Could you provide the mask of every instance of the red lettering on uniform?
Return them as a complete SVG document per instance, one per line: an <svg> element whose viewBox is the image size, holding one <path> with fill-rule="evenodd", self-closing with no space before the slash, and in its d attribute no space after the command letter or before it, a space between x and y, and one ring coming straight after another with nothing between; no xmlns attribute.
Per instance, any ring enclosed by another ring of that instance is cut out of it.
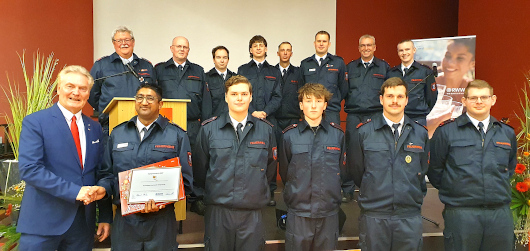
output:
<svg viewBox="0 0 530 251"><path fill-rule="evenodd" d="M496 142L496 144L501 145L511 146L511 144L507 142Z"/></svg>
<svg viewBox="0 0 530 251"><path fill-rule="evenodd" d="M407 148L419 149L423 149L423 147L418 145L407 145Z"/></svg>
<svg viewBox="0 0 530 251"><path fill-rule="evenodd" d="M339 151L342 150L338 147L329 147L328 145L327 150L335 150Z"/></svg>
<svg viewBox="0 0 530 251"><path fill-rule="evenodd" d="M188 79L192 78L195 79L199 79L201 78L197 76L193 76L191 75L187 77L189 78Z"/></svg>
<svg viewBox="0 0 530 251"><path fill-rule="evenodd" d="M276 77L270 76L265 76L266 78L272 80L276 80Z"/></svg>
<svg viewBox="0 0 530 251"><path fill-rule="evenodd" d="M373 76L381 77L385 77L381 74L373 74Z"/></svg>
<svg viewBox="0 0 530 251"><path fill-rule="evenodd" d="M411 81L416 82L423 81L423 79L411 79Z"/></svg>
<svg viewBox="0 0 530 251"><path fill-rule="evenodd" d="M250 142L251 145L255 145L260 144L261 145L265 145L265 142L261 141L253 141L255 142Z"/></svg>
<svg viewBox="0 0 530 251"><path fill-rule="evenodd" d="M155 148L162 148L173 149L176 147L172 145L155 145Z"/></svg>
<svg viewBox="0 0 530 251"><path fill-rule="evenodd" d="M328 68L328 71L334 71L338 72L340 70L332 68Z"/></svg>

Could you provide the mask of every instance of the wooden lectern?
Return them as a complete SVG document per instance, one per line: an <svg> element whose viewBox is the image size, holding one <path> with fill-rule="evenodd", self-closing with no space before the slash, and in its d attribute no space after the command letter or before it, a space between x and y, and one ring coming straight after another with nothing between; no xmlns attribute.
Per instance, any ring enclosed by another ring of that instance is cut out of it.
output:
<svg viewBox="0 0 530 251"><path fill-rule="evenodd" d="M115 97L111 101L103 111L103 113L109 114L109 135L113 128L123 122L131 119L132 117L137 115L135 108L135 98ZM164 103L162 109L160 110L160 114L181 127L185 130L187 129L187 103L192 101L189 99L161 99ZM175 215L177 221L186 220L186 200L182 200L175 203ZM186 161L185 159L180 161Z"/></svg>

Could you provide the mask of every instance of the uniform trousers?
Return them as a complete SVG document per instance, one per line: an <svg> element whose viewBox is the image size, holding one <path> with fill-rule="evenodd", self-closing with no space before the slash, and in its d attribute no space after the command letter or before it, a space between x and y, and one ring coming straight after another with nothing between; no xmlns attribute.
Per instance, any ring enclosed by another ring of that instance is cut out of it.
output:
<svg viewBox="0 0 530 251"><path fill-rule="evenodd" d="M421 215L404 217L394 216L389 216L377 217L361 214L360 219L360 226L359 245L363 251L421 251L423 243L422 234L422 219Z"/></svg>
<svg viewBox="0 0 530 251"><path fill-rule="evenodd" d="M233 209L221 206L211 205L207 205L206 212L204 217L205 223L205 232L204 237L205 247L205 251L237 251L264 250L265 240L265 229L262 220L262 213L261 209L255 210L251 210Z"/></svg>
<svg viewBox="0 0 530 251"><path fill-rule="evenodd" d="M446 251L459 251L514 250L514 226L512 213L508 205L488 208L474 207L459 208L446 206L443 212L445 226L444 233L444 246Z"/></svg>
<svg viewBox="0 0 530 251"><path fill-rule="evenodd" d="M310 218L297 216L290 212L287 214L285 248L286 251L309 251L332 250L337 249L337 245L339 233L339 219L338 214L321 218Z"/></svg>

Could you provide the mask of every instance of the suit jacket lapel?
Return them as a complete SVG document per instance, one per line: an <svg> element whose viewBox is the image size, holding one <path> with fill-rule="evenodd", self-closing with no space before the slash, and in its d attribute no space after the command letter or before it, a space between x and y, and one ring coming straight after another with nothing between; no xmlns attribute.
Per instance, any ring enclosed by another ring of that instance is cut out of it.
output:
<svg viewBox="0 0 530 251"><path fill-rule="evenodd" d="M77 153L77 148L76 146L70 129L63 114L57 104L53 104L55 105L52 107L53 112L52 113L52 119L55 126L60 133L58 134L65 135L66 143L66 147L70 153L72 155L73 155L76 161L77 165L77 166L81 171L81 167L79 157Z"/></svg>

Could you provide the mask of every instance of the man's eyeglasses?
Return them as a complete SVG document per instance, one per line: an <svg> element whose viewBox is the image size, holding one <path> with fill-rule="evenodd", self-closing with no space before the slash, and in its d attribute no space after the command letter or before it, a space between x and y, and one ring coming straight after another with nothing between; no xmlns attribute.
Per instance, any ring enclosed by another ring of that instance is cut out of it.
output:
<svg viewBox="0 0 530 251"><path fill-rule="evenodd" d="M148 95L149 96L137 95L133 98L135 98L136 102L141 103L142 103L144 99L148 102L146 103L154 103L157 99L156 97Z"/></svg>
<svg viewBox="0 0 530 251"><path fill-rule="evenodd" d="M135 39L121 39L115 40L114 38L113 41L119 44L127 43L127 44L131 42L131 41Z"/></svg>
<svg viewBox="0 0 530 251"><path fill-rule="evenodd" d="M476 103L479 99L483 102L486 102L490 100L492 96L491 95L489 96L479 96L481 97L476 96L466 97L466 99L473 103Z"/></svg>
<svg viewBox="0 0 530 251"><path fill-rule="evenodd" d="M188 50L189 48L190 47L179 45L171 45L174 47L178 49L179 50Z"/></svg>

